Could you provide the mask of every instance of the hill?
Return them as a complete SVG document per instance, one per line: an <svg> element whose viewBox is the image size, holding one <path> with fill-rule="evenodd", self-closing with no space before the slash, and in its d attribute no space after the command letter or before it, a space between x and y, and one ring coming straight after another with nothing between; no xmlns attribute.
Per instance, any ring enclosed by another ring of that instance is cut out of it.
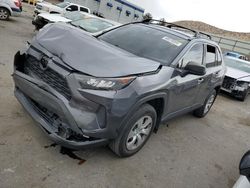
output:
<svg viewBox="0 0 250 188"><path fill-rule="evenodd" d="M250 43L250 33L234 32L221 29L202 22L196 21L176 21L178 22L173 22L179 25L193 29L200 31L217 35L223 36L229 38L241 40L245 41L249 41Z"/></svg>

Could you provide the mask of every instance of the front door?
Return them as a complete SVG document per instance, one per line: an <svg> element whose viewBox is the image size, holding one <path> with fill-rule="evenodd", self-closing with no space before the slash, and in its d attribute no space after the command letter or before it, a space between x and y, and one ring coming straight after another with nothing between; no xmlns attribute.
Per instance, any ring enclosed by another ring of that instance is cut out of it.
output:
<svg viewBox="0 0 250 188"><path fill-rule="evenodd" d="M197 96L198 98L200 88L204 81L204 80L203 76L199 76L191 74L185 75L187 76L182 77L179 75L173 78L173 81L177 83L176 84L172 84L174 85L168 89L168 99L166 102L166 108L165 115L179 112L197 105ZM192 61L198 63L202 65L203 64L204 50L204 45L199 43L198 44L194 44L190 49L183 57L179 63L177 67L179 68L177 69L184 69L188 62Z"/></svg>

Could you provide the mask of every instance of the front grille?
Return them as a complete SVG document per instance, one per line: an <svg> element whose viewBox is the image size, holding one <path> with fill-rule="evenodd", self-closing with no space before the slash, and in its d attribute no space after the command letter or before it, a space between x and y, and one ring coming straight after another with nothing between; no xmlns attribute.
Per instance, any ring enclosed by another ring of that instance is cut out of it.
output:
<svg viewBox="0 0 250 188"><path fill-rule="evenodd" d="M50 22L48 20L43 18L44 17L38 16L37 17L35 21L35 26L36 26L38 30L42 28L47 24Z"/></svg>
<svg viewBox="0 0 250 188"><path fill-rule="evenodd" d="M42 81L46 83L62 95L67 99L70 100L71 98L71 93L66 80L64 77L52 69L48 67L46 70L43 70L40 65L40 62L35 58L30 56L30 57L27 58L27 62L25 63L24 72L29 75L33 77L35 77Z"/></svg>
<svg viewBox="0 0 250 188"><path fill-rule="evenodd" d="M231 89L233 87L235 83L235 79L230 77L225 76L222 86L223 88L227 89Z"/></svg>

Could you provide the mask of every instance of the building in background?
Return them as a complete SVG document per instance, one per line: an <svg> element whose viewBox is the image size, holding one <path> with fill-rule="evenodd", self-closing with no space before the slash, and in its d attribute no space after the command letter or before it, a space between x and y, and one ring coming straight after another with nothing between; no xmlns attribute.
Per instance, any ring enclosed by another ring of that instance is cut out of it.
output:
<svg viewBox="0 0 250 188"><path fill-rule="evenodd" d="M122 23L126 23L131 22L143 20L142 19L144 13L144 9L134 4L133 4L126 0L67 0L67 1L78 4L88 7L91 11L91 13L97 13L104 16L105 18L116 21Z"/></svg>

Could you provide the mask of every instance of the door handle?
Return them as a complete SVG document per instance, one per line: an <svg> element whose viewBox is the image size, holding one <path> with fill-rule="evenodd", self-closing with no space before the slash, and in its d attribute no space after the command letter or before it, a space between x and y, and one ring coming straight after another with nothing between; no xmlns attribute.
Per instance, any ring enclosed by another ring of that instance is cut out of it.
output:
<svg viewBox="0 0 250 188"><path fill-rule="evenodd" d="M198 84L201 84L204 80L205 79L202 78L198 79Z"/></svg>

